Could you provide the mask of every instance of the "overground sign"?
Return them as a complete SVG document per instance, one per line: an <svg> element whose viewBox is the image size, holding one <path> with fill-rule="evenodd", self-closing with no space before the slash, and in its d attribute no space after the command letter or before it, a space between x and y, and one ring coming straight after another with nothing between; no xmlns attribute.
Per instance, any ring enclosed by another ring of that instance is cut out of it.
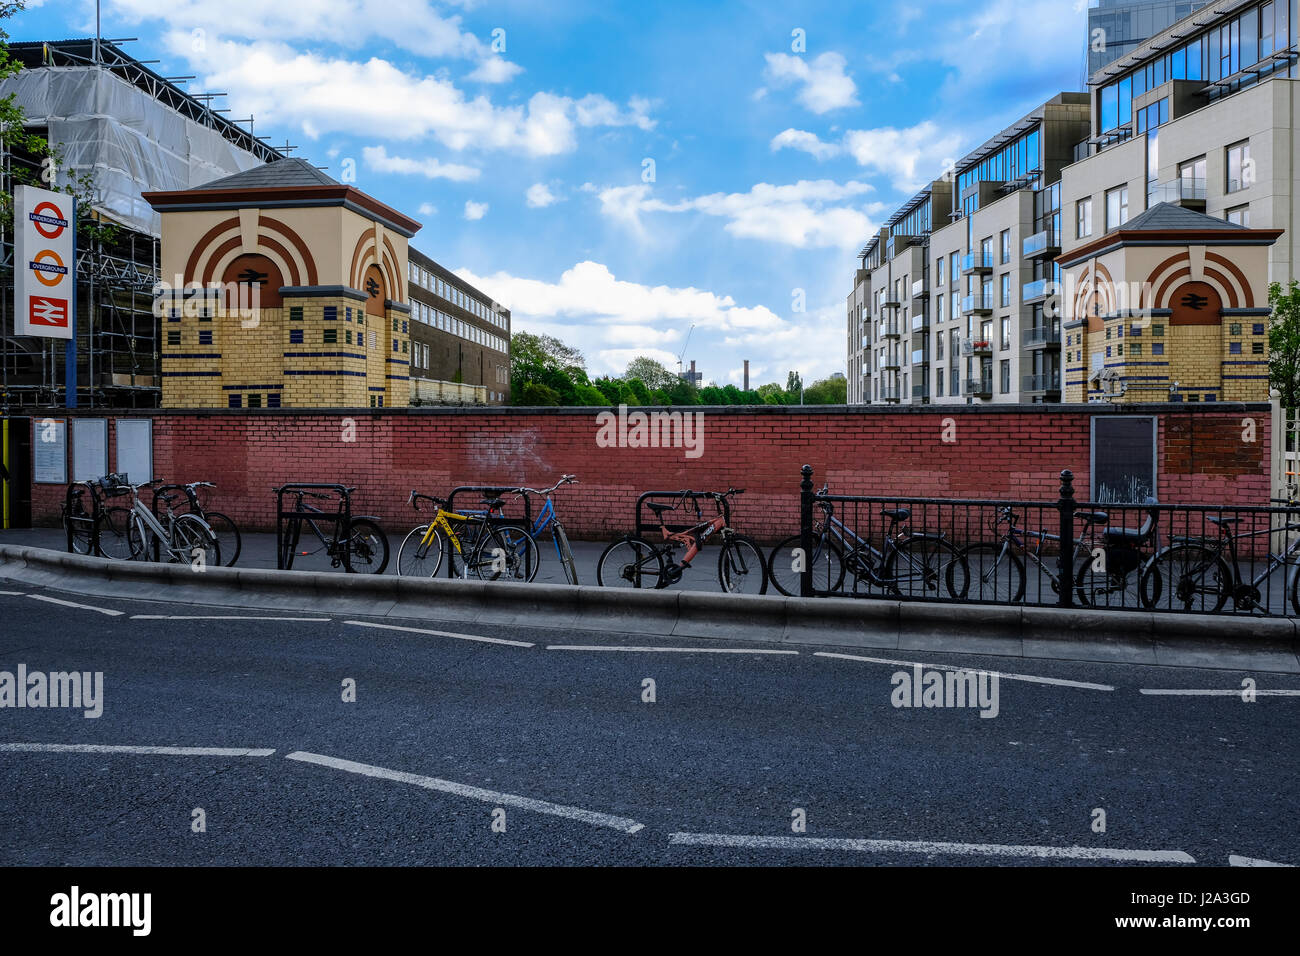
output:
<svg viewBox="0 0 1300 956"><path fill-rule="evenodd" d="M15 334L65 339L73 339L75 308L75 199L65 194L29 186L18 186L15 190Z"/></svg>

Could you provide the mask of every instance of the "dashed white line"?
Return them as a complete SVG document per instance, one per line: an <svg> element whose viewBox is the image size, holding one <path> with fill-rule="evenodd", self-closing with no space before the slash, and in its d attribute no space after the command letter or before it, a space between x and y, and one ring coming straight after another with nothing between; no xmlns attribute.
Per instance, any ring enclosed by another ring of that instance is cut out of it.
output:
<svg viewBox="0 0 1300 956"><path fill-rule="evenodd" d="M0 590L0 596L21 596L27 593L25 592L13 591L5 590Z"/></svg>
<svg viewBox="0 0 1300 956"><path fill-rule="evenodd" d="M72 602L44 595L32 594L26 595L33 599L68 607L92 611L110 616L122 616L125 612L117 610Z"/></svg>
<svg viewBox="0 0 1300 956"><path fill-rule="evenodd" d="M308 622L324 623L332 620L327 617L295 617L215 615L150 615L139 614L131 616L131 620L169 620L202 621L214 620L221 621L265 621Z"/></svg>
<svg viewBox="0 0 1300 956"><path fill-rule="evenodd" d="M404 783L497 805L508 806L561 817L634 834L643 829L645 825L630 819L511 794L493 791L432 777L408 773L308 752L294 752L286 755L286 759L315 764L356 774Z"/></svg>
<svg viewBox="0 0 1300 956"><path fill-rule="evenodd" d="M1255 689L1248 691L1244 689L1148 689L1144 688L1139 690L1139 694L1154 696L1209 696L1240 697L1247 693L1253 696L1271 696L1300 697L1300 690L1290 689Z"/></svg>
<svg viewBox="0 0 1300 956"><path fill-rule="evenodd" d="M535 647L534 643L453 632L409 627L353 620L347 620L342 623L355 626L445 637L464 640L526 648Z"/></svg>
<svg viewBox="0 0 1300 956"><path fill-rule="evenodd" d="M699 647L614 646L600 645L547 645L546 650L567 651L627 652L638 653L697 653L730 654L786 655L798 655L799 651L789 650Z"/></svg>
<svg viewBox="0 0 1300 956"><path fill-rule="evenodd" d="M987 670L981 668L939 664L930 664L912 661L895 660L828 652L814 652L814 656L859 661L894 666L917 667L949 671L959 671L985 673L1003 679L1097 691L1114 691L1116 687L1109 685Z"/></svg>
<svg viewBox="0 0 1300 956"><path fill-rule="evenodd" d="M1155 863L1195 863L1194 858L1182 851L1116 849L1095 847L973 844L948 842L771 836L751 836L681 832L671 834L669 842L673 845L707 846L751 849L844 850L848 851L1020 857L1047 859L1073 859Z"/></svg>
<svg viewBox="0 0 1300 956"><path fill-rule="evenodd" d="M26 743L0 743L0 752L88 753L178 756L266 757L275 754L275 749L160 746Z"/></svg>
<svg viewBox="0 0 1300 956"><path fill-rule="evenodd" d="M1278 867L1293 868L1292 864L1280 863L1266 860L1235 855L1229 855L1229 864L1233 867Z"/></svg>

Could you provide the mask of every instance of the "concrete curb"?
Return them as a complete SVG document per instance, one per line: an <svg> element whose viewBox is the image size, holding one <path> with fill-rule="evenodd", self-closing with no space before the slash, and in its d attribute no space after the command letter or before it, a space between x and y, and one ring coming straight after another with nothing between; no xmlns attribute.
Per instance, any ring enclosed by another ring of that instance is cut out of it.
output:
<svg viewBox="0 0 1300 956"><path fill-rule="evenodd" d="M935 604L842 598L816 599L678 591L632 591L597 588L313 572L212 568L197 572L188 566L115 561L35 548L0 545L0 577L87 595L189 603L239 608L476 624L514 625L688 638L865 648L898 652L952 652L1031 658L1237 669L1263 668L1275 672L1300 673L1296 621L1291 619L1199 616L1034 607Z"/></svg>

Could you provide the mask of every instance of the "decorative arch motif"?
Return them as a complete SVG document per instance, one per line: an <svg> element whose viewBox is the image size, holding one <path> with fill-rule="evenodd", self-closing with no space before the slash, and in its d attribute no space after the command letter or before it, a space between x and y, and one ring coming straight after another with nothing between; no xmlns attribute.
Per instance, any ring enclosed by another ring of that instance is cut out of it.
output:
<svg viewBox="0 0 1300 956"><path fill-rule="evenodd" d="M186 278L208 284L221 276L234 258L244 254L262 254L275 263L284 281L293 286L316 285L319 281L316 263L310 249L298 233L283 223L270 217L259 216L255 247L245 248L238 217L231 217L217 224L202 236L191 251L186 264ZM287 240L288 246L279 240Z"/></svg>

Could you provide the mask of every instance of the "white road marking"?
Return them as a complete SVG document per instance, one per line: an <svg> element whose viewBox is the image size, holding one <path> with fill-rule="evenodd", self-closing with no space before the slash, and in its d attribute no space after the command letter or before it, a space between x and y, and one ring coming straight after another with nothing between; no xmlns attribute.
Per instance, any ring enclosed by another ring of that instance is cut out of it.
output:
<svg viewBox="0 0 1300 956"><path fill-rule="evenodd" d="M540 813L548 814L634 834L644 828L644 824L630 819L506 793L497 792L441 779L398 771L308 752L295 752L286 755L286 759L310 763L361 775L400 782L497 805L511 806Z"/></svg>
<svg viewBox="0 0 1300 956"><path fill-rule="evenodd" d="M1114 691L1116 687L1108 685L1020 674L1008 673L977 668L942 664L930 664L912 661L905 661L826 652L814 652L814 656L860 661L894 666L917 667L949 671L959 671L985 673L1004 679L1089 690Z"/></svg>
<svg viewBox="0 0 1300 956"><path fill-rule="evenodd" d="M22 596L27 592L12 591L4 590L0 590L0 595L7 596Z"/></svg>
<svg viewBox="0 0 1300 956"><path fill-rule="evenodd" d="M83 604L76 603L44 595L32 594L27 594L30 598L72 608L88 610L110 616L122 616L125 612L118 610L104 608Z"/></svg>
<svg viewBox="0 0 1300 956"><path fill-rule="evenodd" d="M547 645L546 650L571 651L591 651L652 653L698 653L731 654L790 655L798 655L799 651L789 650L730 648L624 646L584 645Z"/></svg>
<svg viewBox="0 0 1300 956"><path fill-rule="evenodd" d="M1161 696L1215 696L1240 697L1247 691L1243 688L1239 689L1144 689L1139 691L1142 695ZM1282 689L1256 689L1248 692L1255 696L1281 696L1300 697L1300 690Z"/></svg>
<svg viewBox="0 0 1300 956"><path fill-rule="evenodd" d="M352 620L347 620L342 623L356 626L446 637L464 640L527 648L535 647L534 643L444 631L400 626Z"/></svg>
<svg viewBox="0 0 1300 956"><path fill-rule="evenodd" d="M862 852L883 852L1024 857L1048 859L1077 859L1161 863L1195 863L1194 858L1182 851L1138 850L1072 846L1056 847L953 843L949 842L797 837L775 837L693 833L672 833L669 842L674 845L732 847L746 849L803 849L846 850Z"/></svg>
<svg viewBox="0 0 1300 956"><path fill-rule="evenodd" d="M1281 867L1292 868L1293 864L1287 864L1236 855L1230 855L1229 860L1230 866L1237 867Z"/></svg>
<svg viewBox="0 0 1300 956"><path fill-rule="evenodd" d="M0 752L92 753L176 756L205 756L260 757L274 755L275 749L153 746L73 744L5 743L0 743Z"/></svg>
<svg viewBox="0 0 1300 956"><path fill-rule="evenodd" d="M298 622L329 622L331 618L258 616L182 615L140 615L131 615L131 620L185 620L194 621L213 620L246 621L275 621Z"/></svg>

